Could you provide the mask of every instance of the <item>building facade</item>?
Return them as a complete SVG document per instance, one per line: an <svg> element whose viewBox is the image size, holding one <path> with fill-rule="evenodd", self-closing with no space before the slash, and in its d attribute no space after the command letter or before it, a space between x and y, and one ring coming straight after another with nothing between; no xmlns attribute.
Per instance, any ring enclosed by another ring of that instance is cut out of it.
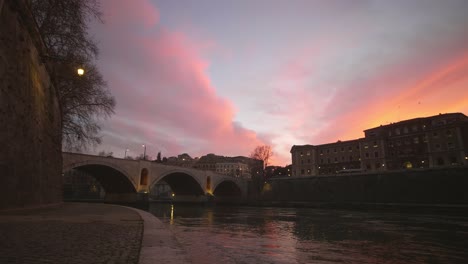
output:
<svg viewBox="0 0 468 264"><path fill-rule="evenodd" d="M418 168L426 168L448 166L468 165L468 117L461 113L449 113L429 117L412 119L364 130L365 137L358 139L319 145L307 145L293 146L291 150L292 160L292 176L301 177L357 172L370 172Z"/></svg>

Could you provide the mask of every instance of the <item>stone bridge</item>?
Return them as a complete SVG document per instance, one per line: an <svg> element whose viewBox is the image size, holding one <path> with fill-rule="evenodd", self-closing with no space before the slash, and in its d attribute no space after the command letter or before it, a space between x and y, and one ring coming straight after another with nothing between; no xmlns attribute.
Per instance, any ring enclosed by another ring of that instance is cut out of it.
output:
<svg viewBox="0 0 468 264"><path fill-rule="evenodd" d="M247 180L240 178L236 178L220 174L210 171L205 171L189 168L170 166L144 160L132 160L83 154L63 152L63 173L66 173L73 169L85 172L93 176L102 185L106 192L105 200L116 202L132 202L147 196L153 186L160 181L166 182L171 188L174 194L174 201L193 202L203 202L213 198L216 201L224 201L241 202L246 199L248 186Z"/></svg>

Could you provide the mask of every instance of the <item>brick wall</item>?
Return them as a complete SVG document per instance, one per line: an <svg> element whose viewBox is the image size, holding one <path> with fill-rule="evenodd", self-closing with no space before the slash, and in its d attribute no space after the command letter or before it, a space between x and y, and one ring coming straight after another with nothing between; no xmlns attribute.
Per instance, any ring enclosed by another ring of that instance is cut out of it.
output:
<svg viewBox="0 0 468 264"><path fill-rule="evenodd" d="M61 169L62 165L61 150L61 122L59 106L55 89L51 83L49 73L46 66L40 59L40 54L44 53L42 42L30 14L26 0L0 0L0 169L0 209L38 206L62 202L62 182Z"/></svg>

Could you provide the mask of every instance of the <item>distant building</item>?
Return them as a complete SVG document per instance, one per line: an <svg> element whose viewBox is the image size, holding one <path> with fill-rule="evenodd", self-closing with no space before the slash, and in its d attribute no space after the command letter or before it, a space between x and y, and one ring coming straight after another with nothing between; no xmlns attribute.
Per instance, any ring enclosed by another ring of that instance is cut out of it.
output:
<svg viewBox="0 0 468 264"><path fill-rule="evenodd" d="M187 167L189 168L194 167L195 164L198 160L198 158L192 158L189 154L185 153L184 153L182 154L181 154L176 157L174 156L166 158L168 159L164 162L166 166L167 165L183 167Z"/></svg>
<svg viewBox="0 0 468 264"><path fill-rule="evenodd" d="M193 167L202 170L207 170L216 172L236 177L250 178L254 175L263 175L263 161L241 156L229 157L217 155L211 153L206 155L199 158Z"/></svg>
<svg viewBox="0 0 468 264"><path fill-rule="evenodd" d="M366 171L380 171L419 168L426 168L446 166L468 165L468 117L461 113L449 113L429 117L412 119L364 130L365 138L318 145L294 145L291 150L292 162L292 175L296 177L302 177Z"/></svg>
<svg viewBox="0 0 468 264"><path fill-rule="evenodd" d="M216 163L216 172L222 174L238 178L251 178L251 174L249 170L249 166L247 164L239 162L224 162L222 163Z"/></svg>

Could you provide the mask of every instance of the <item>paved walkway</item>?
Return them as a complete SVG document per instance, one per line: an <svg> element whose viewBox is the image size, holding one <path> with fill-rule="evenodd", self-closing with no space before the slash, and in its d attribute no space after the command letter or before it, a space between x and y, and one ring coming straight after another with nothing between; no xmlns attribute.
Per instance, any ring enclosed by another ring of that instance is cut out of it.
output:
<svg viewBox="0 0 468 264"><path fill-rule="evenodd" d="M86 203L64 203L64 204L48 208L0 212L0 264L15 263L34 264L39 263L70 264L113 263L138 264L161 263L170 264L191 263L186 253L173 234L161 221L148 212L132 208L115 205Z"/></svg>

